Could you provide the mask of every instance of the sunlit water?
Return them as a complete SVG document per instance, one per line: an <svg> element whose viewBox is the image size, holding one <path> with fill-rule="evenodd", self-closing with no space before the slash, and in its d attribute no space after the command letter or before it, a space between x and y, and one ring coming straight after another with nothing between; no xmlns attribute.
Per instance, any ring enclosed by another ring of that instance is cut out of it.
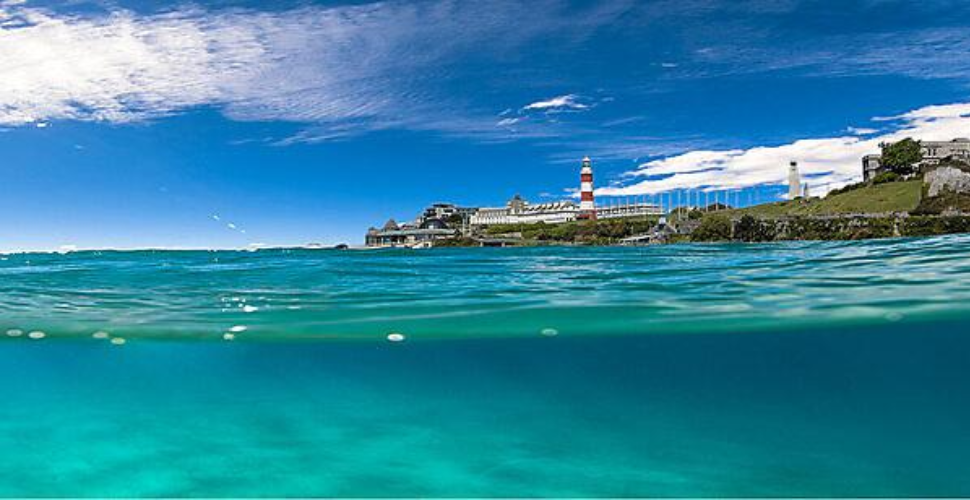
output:
<svg viewBox="0 0 970 500"><path fill-rule="evenodd" d="M968 496L970 488L970 236L929 239L763 245L680 245L646 248L465 249L420 251L115 252L0 255L0 496L308 496L534 496L724 495ZM405 341L388 342L389 333L400 333Z"/></svg>

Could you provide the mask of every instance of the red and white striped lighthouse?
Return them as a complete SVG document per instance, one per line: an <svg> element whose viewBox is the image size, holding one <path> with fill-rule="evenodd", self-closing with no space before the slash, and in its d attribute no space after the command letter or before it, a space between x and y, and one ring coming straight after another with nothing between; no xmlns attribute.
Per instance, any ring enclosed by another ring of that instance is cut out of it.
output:
<svg viewBox="0 0 970 500"><path fill-rule="evenodd" d="M582 162L581 177L581 188L580 192L581 196L579 219L596 219L596 211L593 188L593 174L590 157L585 157Z"/></svg>

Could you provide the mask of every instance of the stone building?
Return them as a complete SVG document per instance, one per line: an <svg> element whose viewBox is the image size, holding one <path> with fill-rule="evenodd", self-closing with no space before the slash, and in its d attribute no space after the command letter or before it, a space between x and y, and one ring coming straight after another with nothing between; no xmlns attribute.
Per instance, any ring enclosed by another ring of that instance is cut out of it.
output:
<svg viewBox="0 0 970 500"><path fill-rule="evenodd" d="M881 155L877 154L871 154L863 157L862 161L863 167L863 180L867 182L880 173L884 171L881 161Z"/></svg>
<svg viewBox="0 0 970 500"><path fill-rule="evenodd" d="M924 141L920 142L923 160L915 166L920 169L938 164L943 160L951 158L970 161L970 139L964 138L958 138L950 141ZM888 168L883 165L881 155L877 154L871 154L863 157L862 161L863 171L863 181L869 181L881 173L888 171Z"/></svg>
<svg viewBox="0 0 970 500"><path fill-rule="evenodd" d="M442 219L427 219L419 225L411 224L399 225L391 218L381 229L370 228L365 237L365 244L369 247L412 247L432 246L435 240L453 238L459 235L458 229L450 228Z"/></svg>
<svg viewBox="0 0 970 500"><path fill-rule="evenodd" d="M471 207L461 207L451 203L435 203L425 209L418 217L415 222L420 225L428 220L439 219L445 221L453 221L457 219L466 220L479 209Z"/></svg>

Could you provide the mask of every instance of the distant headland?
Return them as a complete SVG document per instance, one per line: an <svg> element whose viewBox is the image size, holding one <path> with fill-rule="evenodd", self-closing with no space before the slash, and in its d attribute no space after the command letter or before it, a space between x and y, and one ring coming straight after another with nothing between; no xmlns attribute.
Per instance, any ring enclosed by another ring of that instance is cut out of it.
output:
<svg viewBox="0 0 970 500"><path fill-rule="evenodd" d="M533 204L516 194L502 207L467 207L449 203L435 203L424 210L411 222L400 224L391 219L380 228L371 227L364 238L367 248L399 247L414 248L469 246L591 245L635 245L695 241L699 242L726 241L836 240L929 235L970 232L970 139L961 138L948 141L923 141L908 139L881 145L882 152L862 157L862 181L830 191L823 197L812 197L808 183L803 183L796 160L787 165L788 201L776 202L743 204L740 192L699 189L630 197L600 205L594 197L592 160L584 157L580 169L580 203L570 200Z"/></svg>

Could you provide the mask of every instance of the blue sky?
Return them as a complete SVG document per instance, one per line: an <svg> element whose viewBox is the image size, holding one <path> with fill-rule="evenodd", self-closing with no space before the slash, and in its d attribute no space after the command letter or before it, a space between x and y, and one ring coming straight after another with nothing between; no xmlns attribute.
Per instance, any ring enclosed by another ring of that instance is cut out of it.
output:
<svg viewBox="0 0 970 500"><path fill-rule="evenodd" d="M78 247L243 247L254 244L359 243L366 228L392 217L406 220L434 201L495 207L517 192L535 201L571 197L578 182L578 161L588 154L595 162L599 198L647 195L681 189L744 190L764 200L781 195L789 159L797 159L816 195L859 178L859 156L875 150L880 142L910 135L939 140L970 135L970 4L964 1L622 0L264 2L224 0L178 4L158 1L0 1L0 251Z"/></svg>

